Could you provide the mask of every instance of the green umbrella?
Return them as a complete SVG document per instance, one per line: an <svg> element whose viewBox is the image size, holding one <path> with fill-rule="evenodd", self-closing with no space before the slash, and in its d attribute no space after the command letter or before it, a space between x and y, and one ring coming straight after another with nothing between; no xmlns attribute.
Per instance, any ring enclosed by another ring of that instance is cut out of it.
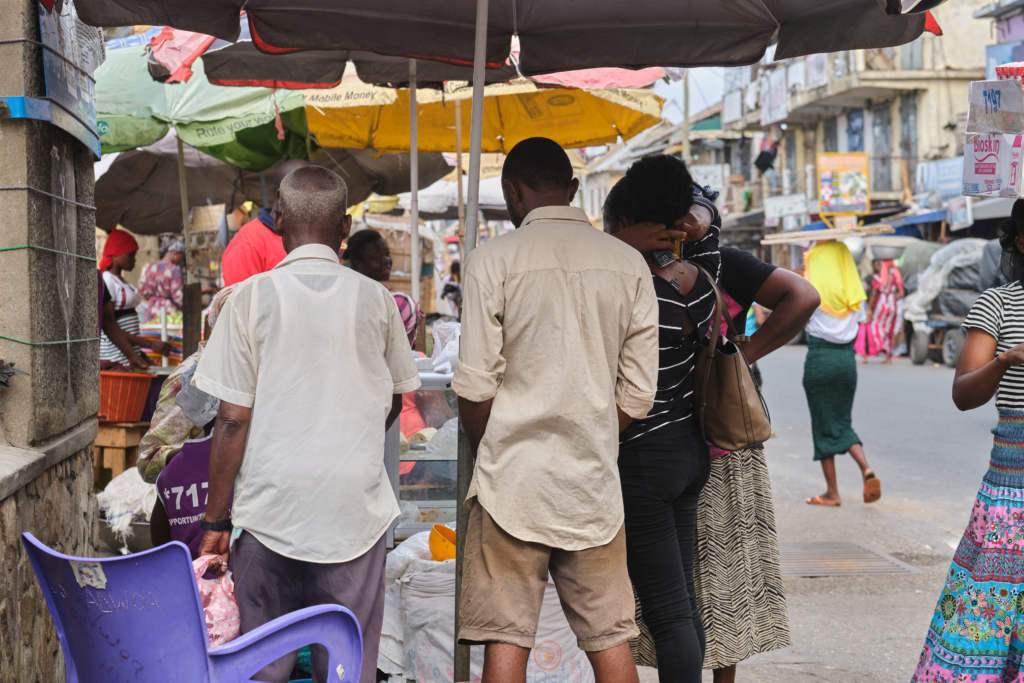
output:
<svg viewBox="0 0 1024 683"><path fill-rule="evenodd" d="M150 145L165 136L172 125L182 141L233 166L247 170L262 171L283 158L307 158L320 151L309 143L302 95L295 91L250 87L221 87L210 84L206 78L201 58L193 65L193 77L186 83L165 84L154 81L148 69L146 56L136 48L121 48L109 52L105 63L96 70L96 106L102 153L120 151ZM278 119L284 131L284 139L279 139Z"/></svg>

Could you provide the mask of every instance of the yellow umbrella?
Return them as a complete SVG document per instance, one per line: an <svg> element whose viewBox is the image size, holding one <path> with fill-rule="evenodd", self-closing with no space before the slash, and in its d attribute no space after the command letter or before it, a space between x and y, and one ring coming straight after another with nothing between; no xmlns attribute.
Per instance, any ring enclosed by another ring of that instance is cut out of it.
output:
<svg viewBox="0 0 1024 683"><path fill-rule="evenodd" d="M663 100L649 91L626 89L585 90L581 89L542 89L526 78L506 83L489 85L484 88L483 152L508 152L518 141L535 136L549 137L564 148L581 147L614 143L620 136L626 140L659 123ZM346 78L336 89L306 91L305 100L309 130L322 146L410 151L410 91L376 87ZM471 99L472 87L463 82L448 82L444 90L418 90L418 150L433 152L456 152L455 99ZM463 147L468 148L470 141L470 107L461 107Z"/></svg>

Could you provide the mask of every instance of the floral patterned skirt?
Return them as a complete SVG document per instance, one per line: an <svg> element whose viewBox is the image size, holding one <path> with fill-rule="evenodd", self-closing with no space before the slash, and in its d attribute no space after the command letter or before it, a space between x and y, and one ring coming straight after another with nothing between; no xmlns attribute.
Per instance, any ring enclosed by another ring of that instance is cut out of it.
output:
<svg viewBox="0 0 1024 683"><path fill-rule="evenodd" d="M913 683L945 683L955 681L975 681L979 683L999 683L1024 682L1020 672L1024 648L1024 410L1001 410L998 425L992 431L995 436L989 470L983 480L966 530L957 549L931 622Z"/></svg>

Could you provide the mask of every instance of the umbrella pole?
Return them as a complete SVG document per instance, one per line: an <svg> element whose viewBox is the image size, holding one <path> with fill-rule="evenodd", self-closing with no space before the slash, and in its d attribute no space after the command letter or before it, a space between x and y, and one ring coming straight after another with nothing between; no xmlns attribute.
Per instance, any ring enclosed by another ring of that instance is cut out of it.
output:
<svg viewBox="0 0 1024 683"><path fill-rule="evenodd" d="M466 239L464 252L467 259L477 243L477 226L479 210L480 163L481 159L486 49L488 20L488 0L477 0L471 127L468 210L466 218ZM456 611L456 639L458 638L459 618L459 607L461 603L465 539L469 516L465 501L474 467L473 458L464 429L459 426L457 481L458 485L457 518ZM470 646L456 644L455 650L455 678L456 683L470 680Z"/></svg>
<svg viewBox="0 0 1024 683"><path fill-rule="evenodd" d="M457 197L458 232L460 255L460 261L464 260L466 218L463 188L463 158L462 135L461 104L461 99L455 99L455 106L456 124L455 122L456 140Z"/></svg>
<svg viewBox="0 0 1024 683"><path fill-rule="evenodd" d="M183 234L186 247L186 267L184 276L183 301L182 359L187 358L197 351L201 335L202 297L201 287L199 283L193 253L183 145L182 139L177 135L179 186L181 198Z"/></svg>
<svg viewBox="0 0 1024 683"><path fill-rule="evenodd" d="M422 271L420 252L418 205L418 119L417 96L417 65L415 59L409 59L410 126L410 172L411 194L410 210L411 218L411 296L416 303L420 303L420 275Z"/></svg>

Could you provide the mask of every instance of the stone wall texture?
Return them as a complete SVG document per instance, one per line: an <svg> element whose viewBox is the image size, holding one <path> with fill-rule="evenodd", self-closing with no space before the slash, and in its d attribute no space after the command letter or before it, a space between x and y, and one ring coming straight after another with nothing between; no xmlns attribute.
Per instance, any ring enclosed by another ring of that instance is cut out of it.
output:
<svg viewBox="0 0 1024 683"><path fill-rule="evenodd" d="M65 680L64 662L54 626L34 572L21 542L21 532L28 531L50 548L69 555L96 557L95 521L97 513L93 492L93 451L91 447L77 453L48 469L26 486L0 503L0 639L0 682L5 683L57 683Z"/></svg>

